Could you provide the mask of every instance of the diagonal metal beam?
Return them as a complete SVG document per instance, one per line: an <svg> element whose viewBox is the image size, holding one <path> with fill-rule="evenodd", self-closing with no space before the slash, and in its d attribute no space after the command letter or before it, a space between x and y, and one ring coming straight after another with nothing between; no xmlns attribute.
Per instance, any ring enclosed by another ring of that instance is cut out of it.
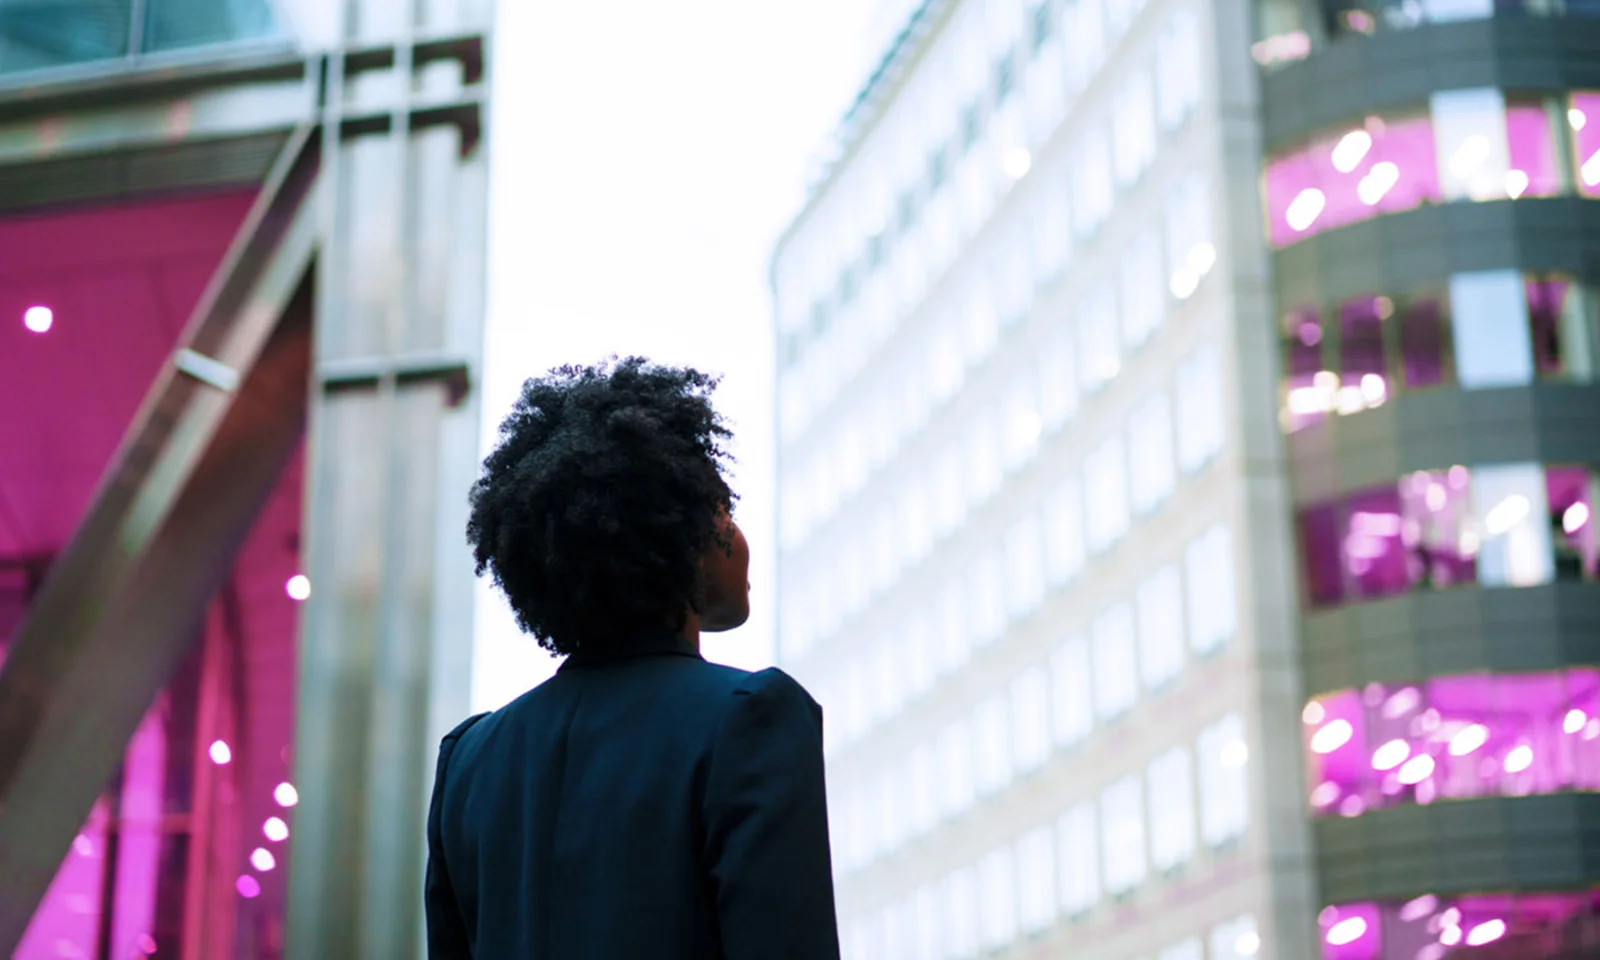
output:
<svg viewBox="0 0 1600 960"><path fill-rule="evenodd" d="M311 368L312 264L318 237L315 198L322 138L309 124L294 133L207 289L172 359L158 375L81 524L28 611L0 675L0 957L14 950L65 854L138 723L186 651L204 612L304 430Z"/></svg>

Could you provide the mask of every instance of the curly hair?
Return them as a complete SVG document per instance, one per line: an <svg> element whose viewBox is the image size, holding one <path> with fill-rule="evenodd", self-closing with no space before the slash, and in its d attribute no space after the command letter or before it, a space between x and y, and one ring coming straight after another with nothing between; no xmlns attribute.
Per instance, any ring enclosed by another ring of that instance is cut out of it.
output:
<svg viewBox="0 0 1600 960"><path fill-rule="evenodd" d="M499 429L499 440L471 491L467 538L473 548L479 577L487 570L507 598L522 629L555 655L623 646L643 631L682 628L687 610L700 611L700 559L712 545L728 548L717 521L736 498L722 475L731 459L721 444L731 435L709 401L718 379L692 369L658 366L638 356L594 366L562 366L524 384L521 396Z"/></svg>

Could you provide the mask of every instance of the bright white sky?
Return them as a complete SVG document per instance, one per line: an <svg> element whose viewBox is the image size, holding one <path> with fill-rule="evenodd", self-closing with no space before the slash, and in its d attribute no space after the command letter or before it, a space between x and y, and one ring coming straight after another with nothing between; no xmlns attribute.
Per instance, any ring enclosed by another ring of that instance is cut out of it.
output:
<svg viewBox="0 0 1600 960"><path fill-rule="evenodd" d="M491 124L491 215L484 449L525 378L564 362L594 362L611 353L636 353L725 375L717 403L736 431L738 518L752 544L753 620L739 631L704 639L707 657L751 669L773 660L774 585L773 352L767 265L773 241L801 204L808 163L836 124L878 50L867 50L870 0L684 0L680 2L545 3L501 0L494 61L495 83ZM520 632L497 592L480 582L472 709L497 708L547 676L555 663Z"/></svg>

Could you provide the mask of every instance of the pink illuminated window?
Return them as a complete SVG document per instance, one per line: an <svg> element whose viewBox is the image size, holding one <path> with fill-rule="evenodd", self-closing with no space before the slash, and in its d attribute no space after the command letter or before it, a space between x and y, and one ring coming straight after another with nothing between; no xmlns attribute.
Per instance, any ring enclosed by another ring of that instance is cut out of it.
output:
<svg viewBox="0 0 1600 960"><path fill-rule="evenodd" d="M1329 408L1330 387L1333 376L1327 369L1322 356L1324 336L1317 308L1313 305L1290 311L1283 319L1284 367L1284 428L1289 432L1297 431L1310 424L1322 420Z"/></svg>
<svg viewBox="0 0 1600 960"><path fill-rule="evenodd" d="M1405 685L1372 684L1363 690L1347 690L1310 700L1303 715L1310 807L1317 816L1356 816L1374 809L1440 800L1600 790L1600 670L1584 668L1527 675L1464 675Z"/></svg>
<svg viewBox="0 0 1600 960"><path fill-rule="evenodd" d="M1572 94L1568 116L1575 152L1574 160L1578 171L1577 180L1580 192L1585 196L1600 197L1600 93L1587 92Z"/></svg>
<svg viewBox="0 0 1600 960"><path fill-rule="evenodd" d="M1595 512L1597 497L1595 477L1589 470L1578 467L1552 467L1547 470L1547 490L1554 561L1554 576L1557 581L1595 580L1600 577L1600 536Z"/></svg>
<svg viewBox="0 0 1600 960"><path fill-rule="evenodd" d="M1561 192L1561 161L1556 148L1549 115L1542 103L1510 104L1506 110L1506 126L1509 154L1509 169L1506 179L1506 193L1509 198L1555 196Z"/></svg>
<svg viewBox="0 0 1600 960"><path fill-rule="evenodd" d="M1411 209L1427 201L1437 202L1440 198L1432 125L1426 115L1388 120L1370 116L1363 125L1316 142L1299 151L1269 161L1265 177L1270 241L1279 248L1329 229L1365 220L1377 215Z"/></svg>
<svg viewBox="0 0 1600 960"><path fill-rule="evenodd" d="M1600 936L1600 893L1591 891L1526 894L1497 894L1447 898L1426 894L1409 900L1342 904L1326 907L1318 917L1323 960L1438 960L1479 955L1496 960L1542 960L1546 958L1591 956Z"/></svg>

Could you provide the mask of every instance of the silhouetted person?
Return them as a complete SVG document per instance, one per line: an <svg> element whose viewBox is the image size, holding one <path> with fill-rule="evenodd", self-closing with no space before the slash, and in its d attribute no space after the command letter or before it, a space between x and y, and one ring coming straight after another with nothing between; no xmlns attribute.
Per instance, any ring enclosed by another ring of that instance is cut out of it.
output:
<svg viewBox="0 0 1600 960"><path fill-rule="evenodd" d="M602 367L561 369L527 383L472 491L468 534L480 573L491 572L525 630L564 661L555 676L497 712L468 720L444 738L429 815L426 896L429 955L436 960L838 960L825 802L820 708L798 683L776 668L754 673L708 663L699 654L700 633L733 629L748 619L748 545L731 516L733 495L722 477L727 431L708 400L716 381L693 370L665 368L630 359Z"/></svg>

